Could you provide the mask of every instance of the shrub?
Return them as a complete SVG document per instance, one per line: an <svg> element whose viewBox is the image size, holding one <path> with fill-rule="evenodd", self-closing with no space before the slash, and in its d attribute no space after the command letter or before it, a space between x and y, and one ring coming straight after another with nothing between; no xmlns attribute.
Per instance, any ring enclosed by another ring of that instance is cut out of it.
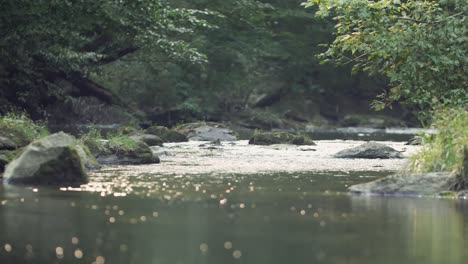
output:
<svg viewBox="0 0 468 264"><path fill-rule="evenodd" d="M48 135L49 133L46 127L42 124L38 122L33 122L27 115L23 114L17 114L11 113L0 117L0 135L8 138L14 142L20 147L24 146L28 144L36 139L44 137Z"/></svg>
<svg viewBox="0 0 468 264"><path fill-rule="evenodd" d="M422 150L414 155L411 159L410 170L417 173L445 171L450 172L454 172L461 171L463 164L464 154L464 149L468 147L468 108L463 108L451 108L439 109L434 112L434 117L432 125L438 132L434 135L422 134Z"/></svg>

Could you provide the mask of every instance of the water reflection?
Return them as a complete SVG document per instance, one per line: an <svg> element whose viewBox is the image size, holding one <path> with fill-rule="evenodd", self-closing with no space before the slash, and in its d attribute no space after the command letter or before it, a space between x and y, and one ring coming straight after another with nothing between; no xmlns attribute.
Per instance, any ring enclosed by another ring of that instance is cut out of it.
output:
<svg viewBox="0 0 468 264"><path fill-rule="evenodd" d="M368 263L462 263L467 259L468 205L462 201L429 199L421 198L417 199L349 196L343 193L347 185L381 176L375 172L346 174L329 172L312 174L234 175L218 178L209 176L163 177L144 175L136 179L122 179L126 184L121 186L117 179L101 179L106 192L93 191L86 185L81 191L66 190L0 187L0 263L136 263ZM127 194L123 197L112 193L121 193L124 188ZM90 185L99 186L98 179Z"/></svg>
<svg viewBox="0 0 468 264"><path fill-rule="evenodd" d="M468 224L466 206L459 207L466 202L461 201L419 198L352 197L352 211L361 216L372 214L380 215L384 221L374 223L371 227L376 232L370 240L382 242L382 248L392 251L388 254L396 254L407 256L408 263L463 263L467 256L466 248L468 247L467 238L467 230ZM391 244L397 241L398 245Z"/></svg>

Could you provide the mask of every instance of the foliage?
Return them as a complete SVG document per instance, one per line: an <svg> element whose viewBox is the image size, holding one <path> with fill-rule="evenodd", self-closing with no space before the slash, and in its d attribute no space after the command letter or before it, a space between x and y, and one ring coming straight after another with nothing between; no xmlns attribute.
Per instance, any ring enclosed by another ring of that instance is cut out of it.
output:
<svg viewBox="0 0 468 264"><path fill-rule="evenodd" d="M438 132L434 135L422 135L422 141L423 147L421 151L415 154L411 159L411 164L410 169L415 172L430 172L445 171L452 172L462 170L464 155L464 149L468 149L468 108L444 108L436 110L434 114L434 121L433 126Z"/></svg>
<svg viewBox="0 0 468 264"><path fill-rule="evenodd" d="M232 115L251 106L260 95L270 94L282 88L286 94L297 93L306 93L313 98L326 94L334 95L350 91L349 85L357 86L352 78L342 70L333 69L330 65L320 65L314 54L319 52L318 44L330 40L332 27L329 22L314 18L312 11L303 9L300 5L301 0L275 0L263 1L249 0L235 1L195 0L193 1L173 1L174 5L180 5L185 8L201 10L208 8L219 15L206 19L218 27L202 29L191 37L191 45L207 56L207 63L194 65L181 61L173 61L163 53L153 53L145 50L141 50L114 63L102 67L100 74L95 76L96 80L111 88L124 99L150 114L179 109L210 117L211 113Z"/></svg>
<svg viewBox="0 0 468 264"><path fill-rule="evenodd" d="M387 77L391 83L390 89L379 96L373 103L373 107L378 110L388 107L395 101L402 101L426 109L431 106L439 104L451 106L464 105L468 103L468 76L466 72L468 64L467 46L468 40L467 14L468 6L465 0L449 0L433 1L411 0L406 1L394 0L380 0L376 1L362 0L339 1L333 0L310 0L304 5L318 7L317 16L322 17L332 17L335 22L335 38L331 44L327 45L328 49L319 56L325 62L331 62L339 64L352 64L354 72L362 70L371 74L380 73Z"/></svg>
<svg viewBox="0 0 468 264"><path fill-rule="evenodd" d="M194 29L209 26L202 17L211 14L205 11L171 7L166 1L156 0L124 0L120 1L108 0L97 1L91 0L65 0L61 1L49 0L40 1L32 0L5 0L0 2L0 68L0 97L30 110L35 110L55 100L60 100L66 94L86 94L90 91L81 85L75 85L74 91L60 89L65 81L73 84L97 70L99 66L116 60L140 49L154 49L162 51L171 57L182 58L192 61L204 60L204 56L188 46L183 36L193 33Z"/></svg>
<svg viewBox="0 0 468 264"><path fill-rule="evenodd" d="M94 155L98 155L96 154L99 153L103 152L105 148L104 147L103 138L100 130L95 128L90 128L88 132L81 135L80 139L80 143L87 147Z"/></svg>
<svg viewBox="0 0 468 264"><path fill-rule="evenodd" d="M137 149L139 146L138 142L126 135L121 132L116 132L108 134L107 138L109 141L109 147L112 149L122 150L127 151L131 151Z"/></svg>
<svg viewBox="0 0 468 264"><path fill-rule="evenodd" d="M80 141L83 145L87 146L93 154L97 156L105 154L108 155L113 154L117 154L117 152L130 152L134 151L140 147L138 142L130 138L130 136L126 134L122 131L111 132L106 135L106 137L103 137L101 131L95 128L91 128L89 131L81 136Z"/></svg>
<svg viewBox="0 0 468 264"><path fill-rule="evenodd" d="M44 137L48 135L49 133L46 127L42 124L37 122L33 122L26 114L16 114L10 113L0 117L0 136L4 136L12 140L20 147L24 146L28 144L36 139Z"/></svg>

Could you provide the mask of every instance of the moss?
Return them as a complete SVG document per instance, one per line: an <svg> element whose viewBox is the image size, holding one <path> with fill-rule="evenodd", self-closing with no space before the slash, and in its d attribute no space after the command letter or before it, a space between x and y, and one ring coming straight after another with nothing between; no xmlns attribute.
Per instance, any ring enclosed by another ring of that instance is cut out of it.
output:
<svg viewBox="0 0 468 264"><path fill-rule="evenodd" d="M132 160L136 163L142 164L147 163L155 163L159 162L157 157L154 156L148 145L143 142L137 141L131 138L129 135L125 134L121 131L108 134L107 138L103 139L101 134L98 130L93 130L82 136L81 141L84 146L88 147L90 152L97 158L114 155L123 160ZM119 163L117 160L115 163Z"/></svg>
<svg viewBox="0 0 468 264"><path fill-rule="evenodd" d="M261 145L283 144L306 145L316 145L307 135L296 135L291 133L285 132L260 132L256 131L250 140L248 144Z"/></svg>
<svg viewBox="0 0 468 264"><path fill-rule="evenodd" d="M97 169L100 167L94 155L87 146L82 143L83 142L78 142L78 146L82 149L86 156L87 157L83 157L86 159L85 162L86 163L85 165L86 169L92 170Z"/></svg>
<svg viewBox="0 0 468 264"><path fill-rule="evenodd" d="M40 169L31 177L41 183L48 182L52 184L55 183L82 183L87 181L86 177L85 168L83 163L78 153L78 150L74 147L66 147L62 152L57 159L54 159L46 163L42 164Z"/></svg>

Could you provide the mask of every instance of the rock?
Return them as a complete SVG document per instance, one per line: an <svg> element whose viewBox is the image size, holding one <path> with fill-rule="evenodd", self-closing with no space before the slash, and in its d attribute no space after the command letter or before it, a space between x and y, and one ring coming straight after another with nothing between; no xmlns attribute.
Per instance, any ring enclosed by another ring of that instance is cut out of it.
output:
<svg viewBox="0 0 468 264"><path fill-rule="evenodd" d="M403 158L402 154L396 150L392 148L382 144L373 142L369 142L350 149L343 150L339 152L334 155L335 158L351 158L372 159L386 159L399 158Z"/></svg>
<svg viewBox="0 0 468 264"><path fill-rule="evenodd" d="M143 142L147 144L149 146L162 146L163 144L163 140L159 137L155 135L149 134L137 134L139 135L134 135L130 136L130 138L136 141Z"/></svg>
<svg viewBox="0 0 468 264"><path fill-rule="evenodd" d="M186 135L189 140L198 141L217 141L215 140L224 141L233 141L237 140L235 133L230 129L221 124L215 123L189 123L191 124L186 124L182 126L178 129L178 133L179 132Z"/></svg>
<svg viewBox="0 0 468 264"><path fill-rule="evenodd" d="M54 185L77 185L88 182L85 166L86 161L85 152L78 143L75 138L62 132L60 132L33 142L25 148L20 156L7 165L4 176L4 180L8 183L15 184Z"/></svg>
<svg viewBox="0 0 468 264"><path fill-rule="evenodd" d="M287 132L256 132L249 141L249 144L258 145L286 144L301 145L316 145L308 136L304 135L297 135Z"/></svg>
<svg viewBox="0 0 468 264"><path fill-rule="evenodd" d="M420 136L416 136L412 138L408 140L409 141L404 144L406 145L411 145L416 146L421 145L422 141L422 138Z"/></svg>
<svg viewBox="0 0 468 264"><path fill-rule="evenodd" d="M96 158L99 163L109 165L130 165L149 164L160 163L159 157L153 153L148 145L140 141L136 141L134 146L130 147L125 147L118 145L113 144L109 141L106 141L103 148L96 154Z"/></svg>
<svg viewBox="0 0 468 264"><path fill-rule="evenodd" d="M349 192L356 194L379 195L433 195L451 190L452 190L454 181L456 180L456 175L449 173L440 172L436 173L416 174L399 174L388 176L372 182L362 184L354 185L349 188Z"/></svg>
<svg viewBox="0 0 468 264"><path fill-rule="evenodd" d="M183 134L177 131L169 129L169 128L161 126L152 126L145 130L145 134L150 134L158 136L163 140L163 142L169 143L170 142L187 142L188 138Z"/></svg>
<svg viewBox="0 0 468 264"><path fill-rule="evenodd" d="M0 136L0 150L14 150L18 147L17 146L13 141L8 138Z"/></svg>

